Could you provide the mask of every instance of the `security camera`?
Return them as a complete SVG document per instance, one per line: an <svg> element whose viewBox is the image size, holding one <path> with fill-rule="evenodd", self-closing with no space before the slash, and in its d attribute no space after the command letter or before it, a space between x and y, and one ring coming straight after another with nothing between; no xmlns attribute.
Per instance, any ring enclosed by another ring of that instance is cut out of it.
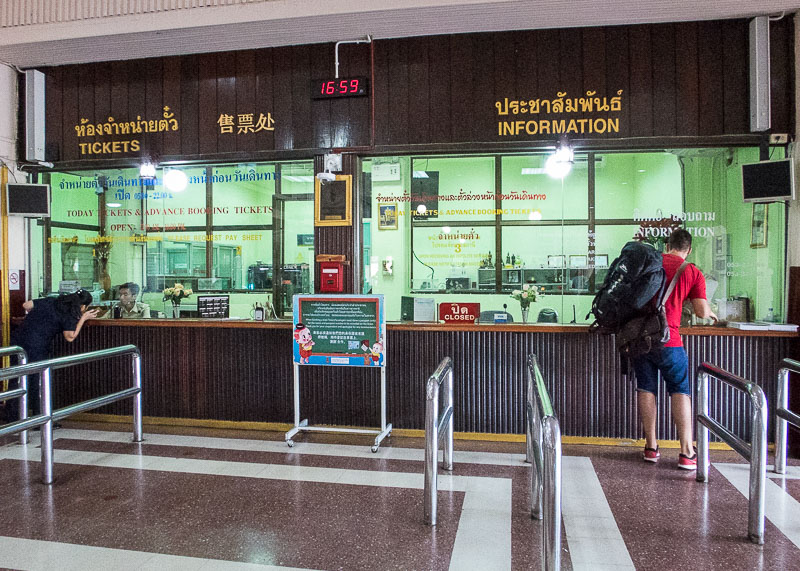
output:
<svg viewBox="0 0 800 571"><path fill-rule="evenodd" d="M336 175L330 172L321 172L316 175L317 179L321 181L326 181L330 182L336 180Z"/></svg>
<svg viewBox="0 0 800 571"><path fill-rule="evenodd" d="M54 168L54 164L52 162L42 161L37 161L37 164L42 167L51 169Z"/></svg>

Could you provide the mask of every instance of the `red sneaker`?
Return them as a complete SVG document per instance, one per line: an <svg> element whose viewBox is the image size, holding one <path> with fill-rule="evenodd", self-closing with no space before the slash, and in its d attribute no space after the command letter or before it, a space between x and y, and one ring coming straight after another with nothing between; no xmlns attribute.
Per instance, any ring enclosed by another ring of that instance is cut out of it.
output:
<svg viewBox="0 0 800 571"><path fill-rule="evenodd" d="M678 468L686 470L697 470L697 456L696 452L693 456L689 457L681 453L679 455Z"/></svg>
<svg viewBox="0 0 800 571"><path fill-rule="evenodd" d="M643 456L643 460L647 462L656 463L661 455L659 451L657 446L655 449L646 447L644 449Z"/></svg>

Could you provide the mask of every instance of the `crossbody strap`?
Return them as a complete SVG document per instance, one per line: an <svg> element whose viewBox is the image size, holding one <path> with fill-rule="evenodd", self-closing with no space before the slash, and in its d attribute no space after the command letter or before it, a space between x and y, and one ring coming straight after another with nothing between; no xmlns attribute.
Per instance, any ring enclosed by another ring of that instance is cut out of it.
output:
<svg viewBox="0 0 800 571"><path fill-rule="evenodd" d="M661 309L674 290L679 278L685 269L689 265L688 261L684 260L677 270L674 276L670 282L668 287L661 299L659 306L659 309Z"/></svg>

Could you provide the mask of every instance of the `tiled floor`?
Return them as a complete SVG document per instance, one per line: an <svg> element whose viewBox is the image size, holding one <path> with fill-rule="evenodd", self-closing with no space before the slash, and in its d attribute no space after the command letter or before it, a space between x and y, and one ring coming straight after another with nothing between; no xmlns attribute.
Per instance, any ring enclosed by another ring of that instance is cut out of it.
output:
<svg viewBox="0 0 800 571"><path fill-rule="evenodd" d="M423 525L423 441L391 436L376 455L369 451L370 439L318 434L302 436L290 450L277 433L148 427L144 444L133 444L126 426L69 423L56 432L55 485L39 484L39 450L35 440L25 448L11 442L0 448L0 477L5 484L0 510L0 567L16 569L452 569L539 569L541 564L540 523L529 516L529 470L521 444L457 441L454 472L440 472L437 527ZM562 569L800 569L800 467L793 461L786 478L768 474L766 544L760 547L747 541L747 468L732 452L713 452L709 484L696 483L694 474L676 469L677 451L666 450L657 466L640 461L640 450L625 447L565 446L563 464L563 498Z"/></svg>

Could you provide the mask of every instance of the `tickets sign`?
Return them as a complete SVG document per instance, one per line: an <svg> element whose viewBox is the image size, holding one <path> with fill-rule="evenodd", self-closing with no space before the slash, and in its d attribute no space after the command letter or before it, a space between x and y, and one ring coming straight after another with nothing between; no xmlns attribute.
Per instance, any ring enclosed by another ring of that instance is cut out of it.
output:
<svg viewBox="0 0 800 571"><path fill-rule="evenodd" d="M452 324L475 323L478 319L480 315L480 303L439 303L439 319L447 324Z"/></svg>

